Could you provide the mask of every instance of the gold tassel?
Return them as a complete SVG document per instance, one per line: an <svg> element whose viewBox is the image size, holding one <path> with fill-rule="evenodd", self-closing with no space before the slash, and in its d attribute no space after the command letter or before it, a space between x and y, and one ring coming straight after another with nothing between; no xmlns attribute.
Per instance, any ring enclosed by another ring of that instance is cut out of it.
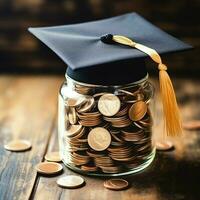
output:
<svg viewBox="0 0 200 200"><path fill-rule="evenodd" d="M117 43L133 47L145 53L150 56L152 60L158 64L159 74L160 91L163 108L163 115L164 121L165 131L168 136L177 136L181 134L182 132L182 127L181 118L173 86L170 78L166 70L167 70L167 66L162 63L162 60L160 56L155 50L141 44L137 43L126 37L119 35L114 35L111 39Z"/></svg>
<svg viewBox="0 0 200 200"><path fill-rule="evenodd" d="M182 133L182 125L180 113L176 99L176 98L172 83L168 74L166 70L167 70L167 67L163 64L159 64L158 70L159 68L159 74L160 90L163 107L164 123L166 132L168 136L176 136Z"/></svg>

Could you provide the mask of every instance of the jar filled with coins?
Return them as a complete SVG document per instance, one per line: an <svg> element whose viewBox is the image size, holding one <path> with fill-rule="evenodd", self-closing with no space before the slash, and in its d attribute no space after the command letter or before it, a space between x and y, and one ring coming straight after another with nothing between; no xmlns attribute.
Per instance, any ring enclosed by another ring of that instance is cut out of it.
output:
<svg viewBox="0 0 200 200"><path fill-rule="evenodd" d="M148 81L147 76L139 81L122 85L108 86L89 84L78 82L67 76L66 80L61 87L59 97L59 115L58 119L59 137L60 150L63 161L69 168L83 174L102 176L111 176L131 174L139 171L147 167L152 161L155 155L155 150L152 144L152 128L153 122L150 105L154 90L150 82Z"/></svg>
<svg viewBox="0 0 200 200"><path fill-rule="evenodd" d="M148 80L148 72L146 64L147 59L153 61L159 72L159 89L162 105L162 111L160 117L164 124L162 134L166 136L180 136L182 133L182 127L181 116L172 82L167 71L168 67L162 60L161 55L191 49L191 46L164 32L152 24L136 13L123 14L123 15L100 20L76 24L49 27L29 28L29 31L33 34L57 54L67 64L66 75L66 80L62 85L59 94L58 126L60 153L63 161L69 168L83 174L101 176L113 176L131 174L140 171L148 166L153 161L155 154L155 149L152 144L152 131L153 121L152 112L150 106L154 91L152 86ZM163 148L162 142L159 148Z"/></svg>

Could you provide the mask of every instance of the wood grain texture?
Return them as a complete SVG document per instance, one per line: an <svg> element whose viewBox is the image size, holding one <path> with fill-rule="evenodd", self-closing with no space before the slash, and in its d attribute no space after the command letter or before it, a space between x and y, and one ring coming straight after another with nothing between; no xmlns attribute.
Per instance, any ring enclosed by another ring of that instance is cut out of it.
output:
<svg viewBox="0 0 200 200"><path fill-rule="evenodd" d="M81 200L102 200L107 199L114 200L131 200L136 199L147 200L158 200L181 199L197 199L200 197L200 193L197 186L200 184L200 174L199 170L200 164L199 160L200 156L200 148L199 141L200 137L198 131L189 132L185 130L182 138L169 139L173 140L176 147L175 151L163 152L157 152L156 158L153 164L143 172L136 175L126 177L130 184L130 188L124 191L112 191L108 190L103 187L103 182L106 178L84 177L86 181L86 186L82 188L74 190L66 189L62 189L56 185L56 181L59 177L68 174L76 174L66 168L60 176L50 178L46 177L41 177L34 193L33 198L38 200L47 199L51 200L58 199ZM197 108L200 101L200 96L198 93L200 89L199 81L193 81L182 79L174 81L175 88L177 92L178 100L181 106L181 110L183 118L183 121L196 119L200 119L200 110ZM163 138L162 132L161 115L161 106L158 95L158 88L156 88L156 93L155 98L156 102L154 114L155 119L154 136L154 141ZM56 125L51 138L48 151L57 150L58 145Z"/></svg>
<svg viewBox="0 0 200 200"><path fill-rule="evenodd" d="M155 160L151 166L141 173L134 175L125 177L130 183L129 189L122 191L111 191L104 188L103 185L104 178L98 178L83 176L86 182L85 187L73 190L69 189L63 189L57 186L56 181L59 177L68 174L73 174L75 173L65 167L63 173L58 176L47 177L41 176L37 176L34 167L37 163L44 159L44 155L48 152L58 150L57 125L56 113L57 107L57 94L59 86L62 81L63 77L16 77L6 77L2 76L0 79L0 145L0 157L1 161L0 168L0 199L24 199L49 200L67 199L68 200L131 200L135 199L146 200L171 200L188 199L186 200L200 199L200 192L199 188L200 182L200 131L184 131L184 135L180 138L172 139L176 147L174 151L164 152L157 152ZM176 79L174 83L177 94L178 101L181 106L181 111L184 121L196 119L200 119L200 111L199 107L200 99L200 81L189 80L185 79ZM29 139L33 144L32 150L24 153L12 153L5 151L2 145L6 142L15 137ZM154 135L154 141L162 137L161 108L158 97L158 91L156 88L155 102Z"/></svg>
<svg viewBox="0 0 200 200"><path fill-rule="evenodd" d="M0 167L0 199L6 200L15 199L28 199L31 193L36 177L35 165L42 160L47 146L49 136L52 130L52 125L55 118L56 110L56 106L51 106L56 102L56 98L59 84L61 80L54 77L49 78L45 77L11 77L7 77L0 77L0 117L0 158L1 162ZM7 151L2 146L9 141L17 138L23 138L31 141L32 145L31 151L20 153L15 153Z"/></svg>

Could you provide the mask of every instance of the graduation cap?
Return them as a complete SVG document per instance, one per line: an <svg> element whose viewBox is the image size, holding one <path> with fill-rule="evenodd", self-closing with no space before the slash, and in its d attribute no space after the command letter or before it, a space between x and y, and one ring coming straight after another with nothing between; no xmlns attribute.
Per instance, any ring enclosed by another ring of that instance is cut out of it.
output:
<svg viewBox="0 0 200 200"><path fill-rule="evenodd" d="M157 64L159 71L160 89L163 105L164 117L167 133L171 135L175 135L181 132L181 127L180 116L173 87L170 79L166 71L167 67L162 62L160 54L164 54L186 50L192 48L191 46L181 41L166 33L152 24L136 13L130 13L119 16L101 20L77 24L50 27L30 28L28 30L32 33L57 54L68 66L66 75L79 82L100 85L121 85L136 82L146 77L148 73L145 64L145 59L150 58Z"/></svg>

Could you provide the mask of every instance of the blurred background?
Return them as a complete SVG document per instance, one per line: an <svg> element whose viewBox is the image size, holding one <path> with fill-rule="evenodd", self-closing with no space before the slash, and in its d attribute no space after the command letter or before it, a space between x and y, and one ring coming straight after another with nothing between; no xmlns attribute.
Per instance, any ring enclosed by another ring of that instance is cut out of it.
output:
<svg viewBox="0 0 200 200"><path fill-rule="evenodd" d="M200 16L200 0L136 0L62 0L0 0L0 73L24 73L61 74L65 72L66 66L55 54L27 31L27 27L42 26L49 26L75 23L88 21L118 15L129 12L137 12L152 22L159 27L171 34L196 47L193 51L164 57L166 63L170 66L170 74L177 76L198 77L200 72L200 28L199 24ZM157 70L149 64L152 71Z"/></svg>

